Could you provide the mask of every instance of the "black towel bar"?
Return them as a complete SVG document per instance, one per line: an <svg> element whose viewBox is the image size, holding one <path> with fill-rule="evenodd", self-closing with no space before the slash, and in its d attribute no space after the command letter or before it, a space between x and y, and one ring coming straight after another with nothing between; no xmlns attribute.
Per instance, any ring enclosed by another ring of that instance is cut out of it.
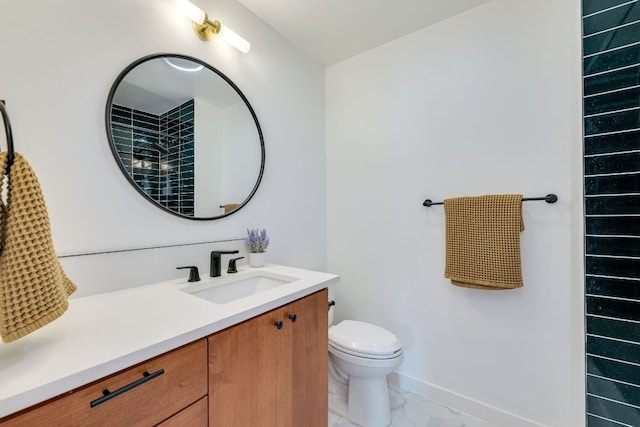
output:
<svg viewBox="0 0 640 427"><path fill-rule="evenodd" d="M10 122L6 108L3 100L0 100L0 113L2 114L7 143L8 145L8 152L7 169L4 174L8 174L10 168L13 163L14 159L14 148L13 139Z"/></svg>
<svg viewBox="0 0 640 427"><path fill-rule="evenodd" d="M555 203L558 199L557 195L555 194L547 194L547 195L543 197L539 197L523 198L522 201L540 201L544 200L548 203ZM433 205L442 205L445 203L443 202L434 202L430 199L426 199L423 203L423 206L429 207Z"/></svg>

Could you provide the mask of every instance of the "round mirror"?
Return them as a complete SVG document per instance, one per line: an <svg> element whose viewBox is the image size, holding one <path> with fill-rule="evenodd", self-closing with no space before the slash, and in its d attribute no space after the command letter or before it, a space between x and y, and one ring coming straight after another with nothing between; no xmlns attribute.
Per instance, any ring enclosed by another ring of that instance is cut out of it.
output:
<svg viewBox="0 0 640 427"><path fill-rule="evenodd" d="M106 111L106 124L110 147L118 165L129 181L145 198L161 208L177 216L195 220L217 219L229 215L244 206L257 190L262 177L265 159L264 141L258 120L249 102L237 86L224 74L200 60L182 55L164 54L144 57L131 64L118 76L109 93Z"/></svg>

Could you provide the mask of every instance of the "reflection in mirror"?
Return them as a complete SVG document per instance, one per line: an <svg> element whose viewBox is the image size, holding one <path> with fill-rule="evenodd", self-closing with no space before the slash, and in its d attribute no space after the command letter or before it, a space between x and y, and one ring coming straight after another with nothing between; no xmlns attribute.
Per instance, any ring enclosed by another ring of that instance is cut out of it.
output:
<svg viewBox="0 0 640 427"><path fill-rule="evenodd" d="M264 167L265 153L261 129L256 116L248 101L236 85L218 70L196 59L181 55L150 55L133 63L118 76L109 95L106 112L107 132L113 153L120 168L135 188L148 200L171 213L185 218L201 220L224 217L243 207L259 187Z"/></svg>

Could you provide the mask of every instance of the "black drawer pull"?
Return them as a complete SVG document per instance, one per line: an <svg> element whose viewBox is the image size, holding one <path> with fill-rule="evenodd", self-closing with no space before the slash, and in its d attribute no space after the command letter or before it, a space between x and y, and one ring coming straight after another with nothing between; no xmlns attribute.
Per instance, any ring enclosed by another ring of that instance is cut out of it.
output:
<svg viewBox="0 0 640 427"><path fill-rule="evenodd" d="M93 407L97 406L130 390L147 382L155 378L164 374L164 369L161 369L151 374L145 371L142 378L120 388L112 392L107 389L103 390L103 396L97 399L90 402L90 406Z"/></svg>

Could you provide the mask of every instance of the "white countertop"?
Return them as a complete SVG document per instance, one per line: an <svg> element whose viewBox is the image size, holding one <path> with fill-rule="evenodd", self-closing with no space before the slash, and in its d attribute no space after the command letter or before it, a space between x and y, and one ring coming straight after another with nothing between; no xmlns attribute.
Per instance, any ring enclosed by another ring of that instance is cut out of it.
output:
<svg viewBox="0 0 640 427"><path fill-rule="evenodd" d="M337 275L268 264L263 268L240 267L237 274L229 275L225 273L219 278L203 278L202 284L208 280L222 284L231 277L237 278L254 273L259 270L301 279L221 306L179 290L193 284L183 279L170 281L104 294L70 300L70 307L60 318L27 336L9 344L0 343L0 418L126 368L320 290L340 280Z"/></svg>

